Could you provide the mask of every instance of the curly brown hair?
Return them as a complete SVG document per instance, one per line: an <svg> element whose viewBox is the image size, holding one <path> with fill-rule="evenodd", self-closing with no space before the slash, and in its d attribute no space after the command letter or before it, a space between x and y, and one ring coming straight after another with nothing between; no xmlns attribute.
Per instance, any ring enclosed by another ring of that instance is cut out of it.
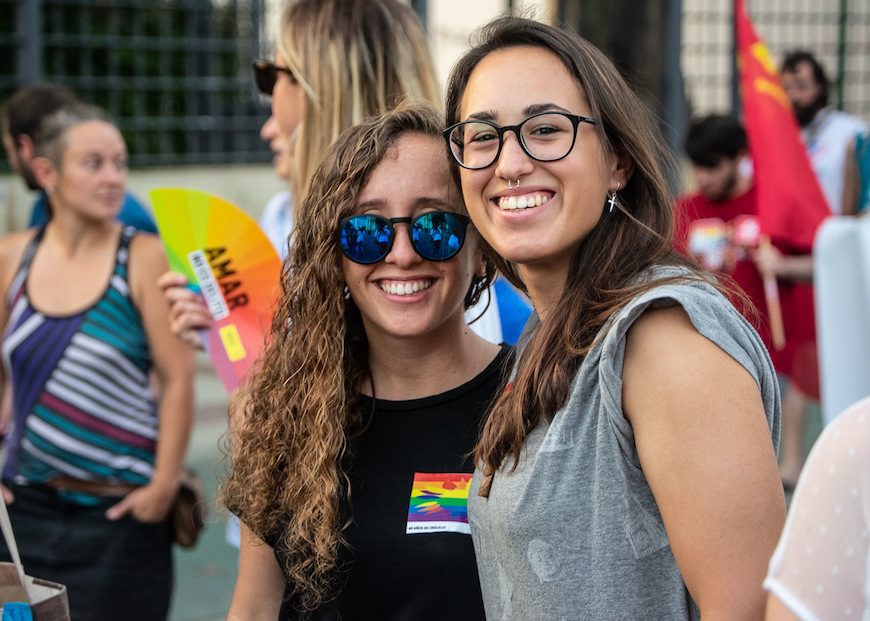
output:
<svg viewBox="0 0 870 621"><path fill-rule="evenodd" d="M509 455L516 465L527 434L543 421L550 420L564 402L579 363L592 346L602 327L616 312L639 293L665 281L643 278L654 265L682 266L685 271L667 281L703 280L718 285L713 277L674 253L672 247L673 225L673 199L666 181L668 169L674 162L655 131L651 115L606 56L583 38L558 28L520 17L503 17L489 23L478 32L478 43L455 64L448 82L446 110L447 126L458 122L462 98L472 72L481 60L494 51L520 46L543 47L557 56L586 96L593 116L600 121L593 127L607 153L624 154L632 161L632 175L621 192L617 209L604 216L573 253L564 290L549 314L551 319L539 325L525 346L511 390L502 394L492 407L476 450L476 459L488 475L494 473ZM525 291L525 287L514 265L495 255L491 247L484 243L484 249L513 283ZM454 164L453 173L458 180L459 170Z"/></svg>
<svg viewBox="0 0 870 621"><path fill-rule="evenodd" d="M284 569L302 611L309 611L321 604L334 584L339 550L344 543L343 532L349 523L348 499L351 492L347 472L352 437L363 430L363 415L355 408L362 387L371 386L367 341L359 310L345 290L337 240L339 221L354 212L357 200L374 170L402 134L414 133L441 139L440 117L428 104L408 105L345 131L330 149L314 176L311 190L298 210L290 253L283 267L281 297L259 371L249 379L239 420L234 421L231 452L232 468L222 490L222 500L257 536L273 544L285 557ZM488 262L484 275L475 277L465 298L466 308L475 303L491 280L494 270ZM455 187L456 203L462 206L460 191Z"/></svg>

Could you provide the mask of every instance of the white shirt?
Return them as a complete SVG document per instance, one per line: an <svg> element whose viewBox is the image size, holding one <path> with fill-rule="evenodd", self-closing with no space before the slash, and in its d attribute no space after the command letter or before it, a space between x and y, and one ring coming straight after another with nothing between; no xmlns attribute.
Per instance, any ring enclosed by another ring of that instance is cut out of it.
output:
<svg viewBox="0 0 870 621"><path fill-rule="evenodd" d="M797 486L783 533L771 560L764 586L801 620L849 619L870 621L870 492L870 398L866 398L848 409L825 428L811 451Z"/></svg>
<svg viewBox="0 0 870 621"><path fill-rule="evenodd" d="M827 107L818 112L812 122L801 132L812 166L833 215L842 214L843 208L842 202L847 151L851 141L858 134L866 130L865 124L859 119L843 112Z"/></svg>

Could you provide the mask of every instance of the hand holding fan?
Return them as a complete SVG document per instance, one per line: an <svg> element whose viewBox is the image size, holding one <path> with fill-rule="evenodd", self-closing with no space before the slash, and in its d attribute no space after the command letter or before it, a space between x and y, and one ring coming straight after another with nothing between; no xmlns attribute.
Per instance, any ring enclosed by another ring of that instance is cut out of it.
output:
<svg viewBox="0 0 870 621"><path fill-rule="evenodd" d="M216 196L200 191L176 188L166 188L150 191L155 216L171 269L185 275L194 291L201 293L214 321L212 327L202 333L203 344L219 377L228 391L236 389L250 367L262 351L279 292L281 262L271 243L253 219L238 207Z"/></svg>

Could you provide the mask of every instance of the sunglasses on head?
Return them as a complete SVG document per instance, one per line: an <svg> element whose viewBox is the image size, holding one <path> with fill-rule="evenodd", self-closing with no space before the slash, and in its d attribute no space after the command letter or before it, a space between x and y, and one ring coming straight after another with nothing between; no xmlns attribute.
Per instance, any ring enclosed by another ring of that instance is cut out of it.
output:
<svg viewBox="0 0 870 621"><path fill-rule="evenodd" d="M391 251L396 234L394 225L398 223L408 223L411 245L421 258L431 261L445 261L455 256L461 249L464 244L469 218L462 214L443 211L433 211L414 217L386 218L378 215L366 214L350 216L340 221L339 239L342 252L349 260L361 264L372 264L383 260Z"/></svg>
<svg viewBox="0 0 870 621"><path fill-rule="evenodd" d="M253 66L255 82L258 89L263 95L272 96L278 77L278 72L284 72L293 80L295 80L294 74L289 68L279 66L274 63L267 60L260 59L253 62Z"/></svg>

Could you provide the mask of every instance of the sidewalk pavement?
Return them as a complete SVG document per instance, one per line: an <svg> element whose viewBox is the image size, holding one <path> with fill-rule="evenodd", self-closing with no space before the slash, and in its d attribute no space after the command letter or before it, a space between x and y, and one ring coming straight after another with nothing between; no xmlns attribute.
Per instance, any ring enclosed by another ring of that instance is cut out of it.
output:
<svg viewBox="0 0 870 621"><path fill-rule="evenodd" d="M204 356L199 361L196 382L196 405L194 426L188 454L188 464L197 470L206 486L210 502L208 523L196 547L192 550L175 549L175 587L170 621L217 621L225 618L235 582L239 552L227 543L224 536L226 517L225 511L215 505L214 500L217 487L217 475L227 465L219 443L226 429L227 394Z"/></svg>

